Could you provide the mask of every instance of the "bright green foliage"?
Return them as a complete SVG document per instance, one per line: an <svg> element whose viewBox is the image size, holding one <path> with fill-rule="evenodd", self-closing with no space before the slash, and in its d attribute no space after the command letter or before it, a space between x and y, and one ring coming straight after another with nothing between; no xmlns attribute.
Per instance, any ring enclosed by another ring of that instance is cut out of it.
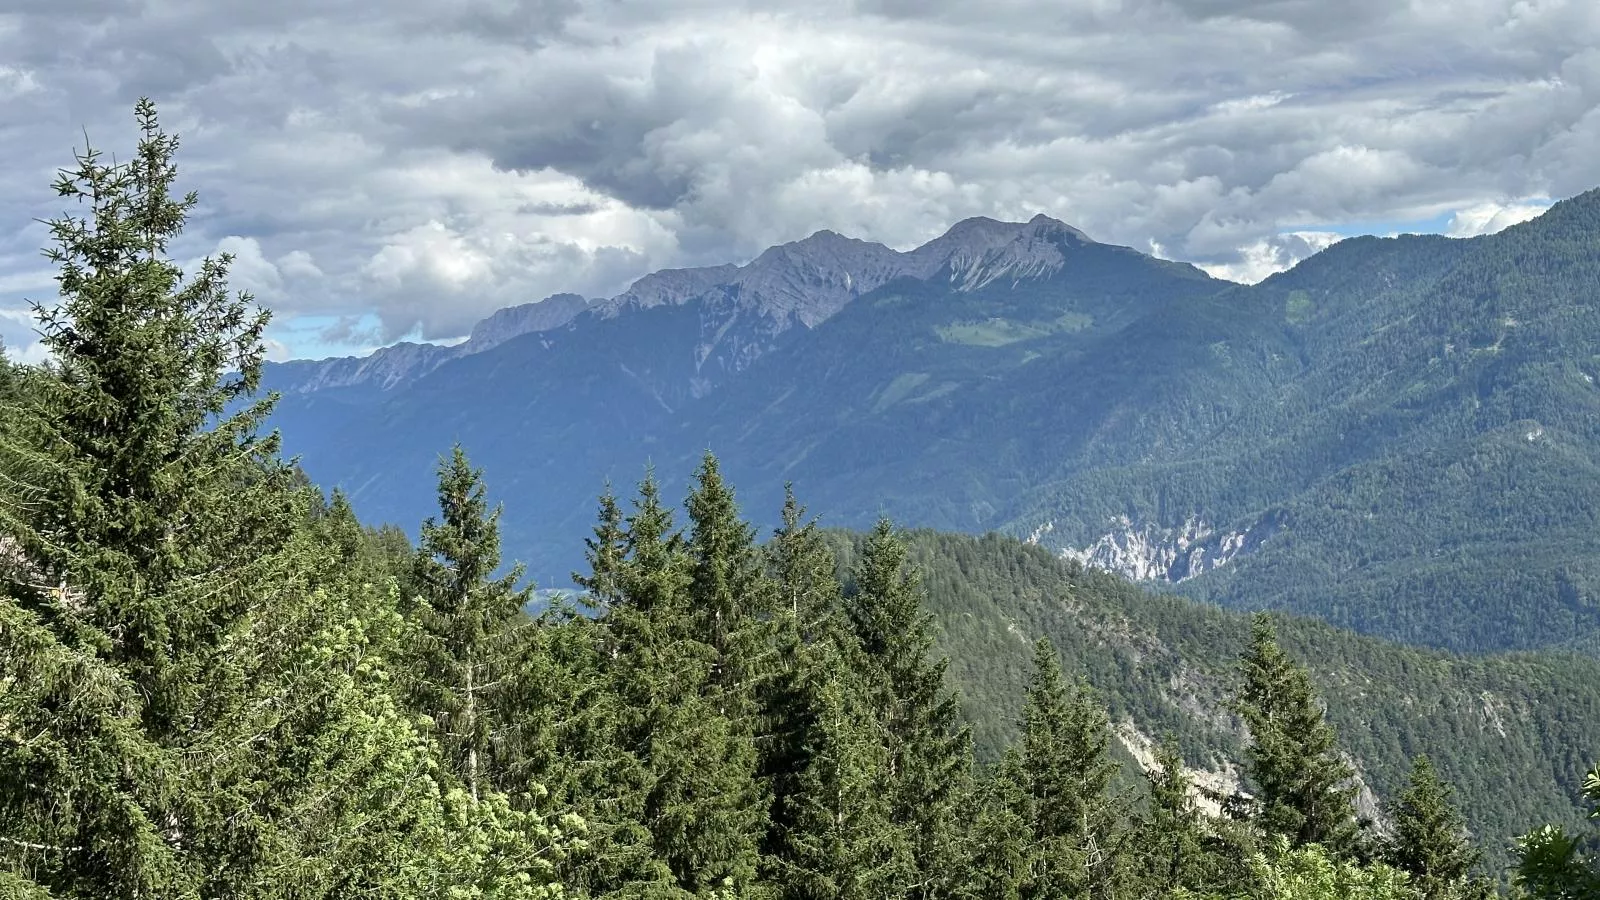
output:
<svg viewBox="0 0 1600 900"><path fill-rule="evenodd" d="M606 636L603 624L558 610L543 617L543 635L524 681L529 687L518 699L518 727L526 739L515 776L548 789L538 808L578 816L585 824L583 847L563 861L562 880L575 891L600 895L634 881L665 884L669 873L654 863L650 833L641 821L648 774L636 753L623 743L630 712L616 690L603 657Z"/></svg>
<svg viewBox="0 0 1600 900"><path fill-rule="evenodd" d="M1057 651L1047 638L1035 643L1033 678L1027 692L1016 776L1020 777L1021 812L1029 842L1020 894L1027 900L1072 896L1103 898L1117 895L1124 880L1120 802L1110 794L1117 766L1108 756L1110 730L1105 711L1081 682L1069 687L1062 675Z"/></svg>
<svg viewBox="0 0 1600 900"><path fill-rule="evenodd" d="M1331 853L1320 845L1308 845L1291 850L1284 844L1271 854L1260 854L1252 861L1261 887L1252 893L1194 893L1181 889L1172 895L1177 900L1255 900L1260 897L1275 900L1414 900L1417 896L1403 872L1381 864L1362 866Z"/></svg>
<svg viewBox="0 0 1600 900"><path fill-rule="evenodd" d="M1409 784L1389 810L1392 832L1384 841L1384 857L1386 862L1411 876L1412 883L1424 900L1446 900L1463 895L1468 887L1469 875L1481 858L1481 853L1474 848L1467 837L1461 815L1452 805L1450 788L1439 779L1429 758L1423 755L1415 758Z"/></svg>
<svg viewBox="0 0 1600 900"><path fill-rule="evenodd" d="M121 673L89 652L64 645L43 620L8 599L0 602L0 724L0 844L0 872L66 893L129 895L178 885L184 873L178 856L161 837L157 810L179 791L162 749L140 729L136 690Z"/></svg>
<svg viewBox="0 0 1600 900"><path fill-rule="evenodd" d="M933 634L929 617L922 609L923 593L917 573L908 566L906 545L887 520L881 520L867 540L853 577L855 590L845 605L858 646L858 658L851 663L865 677L869 703L879 723L890 766L889 793L893 822L908 829L919 876L912 896L937 897L953 892L956 876L948 871L958 843L955 828L958 801L971 773L970 730L960 719L958 699L944 685L945 661L932 659Z"/></svg>
<svg viewBox="0 0 1600 900"><path fill-rule="evenodd" d="M1600 897L1600 867L1593 858L1582 853L1580 840L1558 826L1546 825L1516 839L1519 862L1516 875L1516 883L1531 896L1540 900L1593 900ZM1600 821L1600 763L1584 778L1583 795L1595 807L1589 818Z"/></svg>
<svg viewBox="0 0 1600 900"><path fill-rule="evenodd" d="M1328 725L1307 671L1291 660L1278 644L1271 620L1264 614L1257 614L1252 624L1250 643L1240 662L1242 681L1237 697L1237 708L1250 730L1247 771L1260 792L1256 799L1260 823L1266 831L1288 838L1294 847L1318 843L1337 855L1353 848L1355 836L1353 771L1338 752L1333 728Z"/></svg>
<svg viewBox="0 0 1600 900"><path fill-rule="evenodd" d="M532 595L532 587L517 589L523 571L519 565L500 578L492 577L500 563L499 510L488 511L481 471L473 469L460 446L438 468L440 517L424 522L410 582L419 593L411 613L419 625L414 651L419 661L413 704L432 719L453 773L462 780L474 802L491 785L504 789L513 787L504 776L512 770L520 742L511 706L531 661L535 628L522 611Z"/></svg>

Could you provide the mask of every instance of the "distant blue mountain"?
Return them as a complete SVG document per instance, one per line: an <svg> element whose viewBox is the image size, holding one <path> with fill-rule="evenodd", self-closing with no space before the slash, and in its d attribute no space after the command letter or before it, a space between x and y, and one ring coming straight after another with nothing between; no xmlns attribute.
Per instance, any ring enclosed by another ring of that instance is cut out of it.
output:
<svg viewBox="0 0 1600 900"><path fill-rule="evenodd" d="M700 452L716 451L754 519L771 524L786 480L827 524L861 527L883 513L911 526L1019 534L1067 556L1234 606L1290 608L1381 635L1458 649L1553 646L1600 649L1600 313L1600 198L1591 192L1498 235L1468 240L1424 237L1350 239L1255 287L1215 280L1196 268L1098 242L1046 216L1021 224L973 218L909 253L825 232L769 250L747 265L656 272L613 299L591 302L569 296L498 313L457 348L400 345L368 358L271 366L267 385L285 393L275 419L314 480L344 488L365 518L415 527L431 510L436 456L461 440L506 505L507 556L525 559L542 586L564 585L581 558L597 495L608 480L624 495L652 461L668 492L680 492Z"/></svg>

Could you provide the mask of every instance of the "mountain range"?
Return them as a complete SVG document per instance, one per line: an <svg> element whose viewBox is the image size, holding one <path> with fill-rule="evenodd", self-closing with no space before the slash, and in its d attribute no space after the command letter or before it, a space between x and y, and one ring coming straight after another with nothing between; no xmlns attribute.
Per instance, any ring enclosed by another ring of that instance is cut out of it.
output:
<svg viewBox="0 0 1600 900"><path fill-rule="evenodd" d="M826 231L768 250L746 265L654 272L610 300L565 295L495 313L455 347L402 344L363 358L273 364L265 383L282 394L274 421L312 479L344 490L365 519L414 527L437 505L427 487L439 454L461 441L505 504L507 555L526 560L542 586L559 587L582 561L581 535L608 480L624 496L650 462L671 494L707 449L717 453L757 521L775 520L785 482L829 525L861 526L884 514L908 526L1018 535L1051 551L1231 607L1290 609L1381 636L1461 651L1553 647L1600 652L1600 315L1600 193L1590 192L1499 234L1470 239L1423 236L1348 239L1256 286L1219 281L1194 267L1103 243L1044 215L1022 224L972 218L907 253Z"/></svg>

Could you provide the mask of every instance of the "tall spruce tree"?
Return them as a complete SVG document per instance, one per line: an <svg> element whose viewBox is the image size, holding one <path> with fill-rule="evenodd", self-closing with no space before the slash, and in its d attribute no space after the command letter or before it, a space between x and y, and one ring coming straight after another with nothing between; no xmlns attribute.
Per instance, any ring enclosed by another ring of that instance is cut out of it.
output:
<svg viewBox="0 0 1600 900"><path fill-rule="evenodd" d="M587 573L573 573L573 582L585 591L583 602L594 611L604 611L619 601L622 597L620 580L627 553L627 534L621 509L608 483L600 498L598 519L591 537L585 539L585 556L589 567Z"/></svg>
<svg viewBox="0 0 1600 900"><path fill-rule="evenodd" d="M489 510L481 471L472 467L459 444L438 467L439 516L423 523L411 581L419 591L414 612L420 627L418 704L433 720L450 765L475 801L487 787L506 788L518 743L512 701L529 664L535 635L533 625L523 611L532 596L532 587L517 588L523 571L520 564L501 577L493 577L500 564L499 509Z"/></svg>
<svg viewBox="0 0 1600 900"><path fill-rule="evenodd" d="M777 587L777 611L788 612L798 630L799 639L807 643L835 637L841 614L842 589L838 579L836 559L815 522L806 518L806 510L797 501L791 485L786 485L780 526L767 546L771 576Z"/></svg>
<svg viewBox="0 0 1600 900"><path fill-rule="evenodd" d="M755 728L755 696L760 682L772 665L767 645L771 630L766 627L773 607L773 586L765 571L765 560L754 539L754 528L740 517L733 488L723 479L717 459L707 452L696 473L694 486L685 503L689 519L688 549L693 562L689 591L691 626L696 637L715 653L710 688L718 693L722 711L737 724Z"/></svg>
<svg viewBox="0 0 1600 900"><path fill-rule="evenodd" d="M673 605L686 580L680 541L672 530L670 511L662 507L654 474L646 474L633 515L625 517L609 486L602 494L593 537L587 540L589 573L575 573L574 581L588 592L582 602L600 618L568 617L554 632L551 648L563 681L562 719L543 734L542 755L535 769L551 786L557 802L577 810L588 823L587 848L566 861L566 882L588 896L678 896L682 893L670 868L658 856L647 810L652 790L653 704L673 702L661 692L681 690L678 678L662 678L671 664L655 647L673 648L679 639L670 632Z"/></svg>
<svg viewBox="0 0 1600 900"><path fill-rule="evenodd" d="M883 790L888 759L868 705L858 697L836 648L828 641L804 648L800 681L809 687L794 698L806 706L795 715L804 722L798 743L802 760L775 805L776 828L768 865L779 896L796 900L856 900L900 896L916 875L905 830L892 822L889 795Z"/></svg>
<svg viewBox="0 0 1600 900"><path fill-rule="evenodd" d="M1393 830L1384 842L1384 860L1394 867L1410 874L1412 882L1424 900L1447 900L1464 896L1469 886L1471 871L1482 857L1468 839L1462 817L1451 802L1450 789L1438 776L1428 756L1420 755L1414 759L1407 786L1389 810Z"/></svg>
<svg viewBox="0 0 1600 900"><path fill-rule="evenodd" d="M705 755L700 777L706 792L702 839L724 848L730 870L747 879L753 875L759 848L767 826L767 801L758 773L760 762L757 745L768 737L758 704L771 678L776 660L771 643L772 582L766 577L764 556L754 542L754 528L740 517L733 489L722 477L717 459L707 452L696 473L694 485L684 503L689 517L687 550L691 563L687 613L691 639L709 650L710 670L700 692L706 705L715 710L718 728L724 729L716 753Z"/></svg>
<svg viewBox="0 0 1600 900"><path fill-rule="evenodd" d="M952 896L961 878L953 869L959 847L958 805L970 781L972 761L970 730L960 719L958 699L944 686L945 659L932 660L933 635L930 616L922 610L923 595L918 574L908 564L906 545L888 520L880 520L868 537L853 575L854 593L846 599L847 614L857 645L857 661L887 754L892 821L908 830L918 874L906 895L921 898Z"/></svg>
<svg viewBox="0 0 1600 900"><path fill-rule="evenodd" d="M964 831L960 858L961 880L956 895L966 900L1020 900L1029 871L1029 862L1033 849L1033 839L1025 817L1027 806L1023 793L1023 779L1019 747L1012 745L972 793L974 813L969 825Z"/></svg>
<svg viewBox="0 0 1600 900"><path fill-rule="evenodd" d="M1020 896L1032 900L1068 896L1108 898L1116 895L1123 881L1121 802L1109 793L1118 767L1109 757L1110 729L1106 713L1081 681L1070 688L1063 677L1057 652L1048 639L1040 639L1035 645L1033 676L1024 705L1018 775L1021 780L1022 817L1031 840Z"/></svg>
<svg viewBox="0 0 1600 900"><path fill-rule="evenodd" d="M625 800L650 838L651 858L611 889L679 890L694 894L745 891L754 881L764 812L755 783L755 753L749 720L729 716L744 709L730 702L728 668L717 669L723 658L710 640L721 632L705 627L718 607L693 603L714 579L695 580L705 558L674 529L671 512L662 505L654 475L646 475L628 522L628 557L620 579L622 599L604 618L613 655L606 663L608 677L619 701L619 744L641 765L643 776L637 797Z"/></svg>
<svg viewBox="0 0 1600 900"><path fill-rule="evenodd" d="M1179 888L1198 886L1197 870L1204 855L1200 812L1190 795L1191 783L1184 768L1182 756L1175 743L1169 742L1158 747L1153 760L1154 765L1145 773L1148 786L1147 807L1138 828L1137 841L1141 850L1139 861L1144 886L1150 895L1170 895Z"/></svg>
<svg viewBox="0 0 1600 900"><path fill-rule="evenodd" d="M777 595L771 631L776 658L762 690L762 775L770 793L772 814L765 846L765 867L780 896L795 898L896 896L916 879L905 829L891 821L887 776L887 756L868 697L846 662L855 654L854 636L840 622L841 591L834 553L787 486L781 525L767 547L769 568Z"/></svg>
<svg viewBox="0 0 1600 900"><path fill-rule="evenodd" d="M1261 613L1253 618L1250 642L1240 662L1241 682L1234 705L1250 729L1246 771L1258 789L1259 824L1266 832L1285 836L1293 846L1317 843L1336 855L1354 851L1357 833L1353 802L1355 794L1354 772L1338 751L1335 734L1325 717L1308 672L1289 658L1279 645L1268 615Z"/></svg>
<svg viewBox="0 0 1600 900"><path fill-rule="evenodd" d="M231 257L207 259L189 279L163 254L197 202L194 194L174 200L176 138L161 131L153 104L142 100L135 111L142 136L135 156L126 163L106 165L98 151L87 148L54 185L59 196L90 205L86 216L65 215L48 223L55 245L46 254L59 268L60 303L34 303L42 341L54 360L53 378L41 379L33 415L21 419L19 440L45 449L31 460L39 494L25 539L27 555L57 584L28 603L73 630L76 641L124 669L146 699L140 713L149 731L165 737L185 729L204 688L195 675L227 626L242 615L240 591L201 590L174 597L202 573L245 567L252 556L285 540L294 523L287 499L288 470L276 457L276 437L255 434L271 403L247 400L259 383L267 313L255 308L248 294L230 295L226 280ZM68 593L93 594L94 600L71 608L59 599Z"/></svg>
<svg viewBox="0 0 1600 900"><path fill-rule="evenodd" d="M775 656L758 695L761 723L759 774L767 790L771 812L763 848L767 855L782 855L783 833L790 827L789 814L794 807L789 798L799 790L799 781L810 761L809 747L820 693L834 673L818 660L831 660L835 666L844 666L836 620L841 593L834 556L812 522L808 522L791 489L787 488L781 526L765 547L770 576L778 597L771 623L771 643Z"/></svg>

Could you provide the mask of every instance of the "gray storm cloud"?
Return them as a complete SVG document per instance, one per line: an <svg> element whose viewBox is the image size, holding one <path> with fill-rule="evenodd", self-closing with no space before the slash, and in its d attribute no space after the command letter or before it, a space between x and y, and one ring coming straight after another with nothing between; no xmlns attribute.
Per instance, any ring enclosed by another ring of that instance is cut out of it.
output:
<svg viewBox="0 0 1600 900"><path fill-rule="evenodd" d="M608 2L240 2L236 0L31 0L0 16L0 152L0 310L0 334L16 349L32 340L17 309L51 291L36 218L60 213L47 185L84 133L111 150L129 147L132 100L150 94L183 140L181 173L203 200L179 257L234 252L236 279L289 319L314 316L332 341L374 312L378 339L455 337L493 309L563 291L608 295L656 267L746 260L765 246L827 228L905 248L972 214L1021 219L1045 211L1103 239L1198 262L1227 277L1255 279L1321 249L1344 224L1448 219L1450 233L1469 234L1536 214L1540 198L1566 196L1600 184L1600 4L1554 0L1360 0L1339 4L1293 0L1002 0L981 4L912 0Z"/></svg>

